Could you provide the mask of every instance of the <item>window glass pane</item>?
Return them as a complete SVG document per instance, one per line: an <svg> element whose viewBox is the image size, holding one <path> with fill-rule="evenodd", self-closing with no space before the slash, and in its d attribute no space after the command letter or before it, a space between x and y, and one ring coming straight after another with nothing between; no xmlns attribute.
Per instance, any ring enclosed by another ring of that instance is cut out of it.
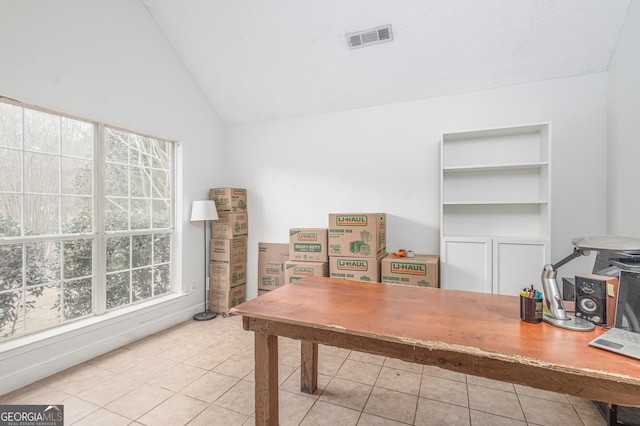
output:
<svg viewBox="0 0 640 426"><path fill-rule="evenodd" d="M59 194L60 157L46 154L28 152L24 152L24 189L26 193L51 194Z"/></svg>
<svg viewBox="0 0 640 426"><path fill-rule="evenodd" d="M153 190L152 197L155 198L169 199L171 194L171 174L166 171L154 169L152 171L153 186Z"/></svg>
<svg viewBox="0 0 640 426"><path fill-rule="evenodd" d="M105 208L105 231L129 230L128 219L128 199L114 198L110 197L105 200L106 203Z"/></svg>
<svg viewBox="0 0 640 426"><path fill-rule="evenodd" d="M171 251L170 253L171 245L171 238L170 234L158 234L154 236L154 251L153 249L154 257L153 264L157 265L160 264L169 262L171 258Z"/></svg>
<svg viewBox="0 0 640 426"><path fill-rule="evenodd" d="M62 222L62 232L67 234L82 233L87 233L92 232L93 227L92 218L92 197L61 197L62 210L61 214Z"/></svg>
<svg viewBox="0 0 640 426"><path fill-rule="evenodd" d="M149 153L150 151L150 139L147 137L132 134L130 137L130 151L131 157L130 164L141 167L149 168L151 164Z"/></svg>
<svg viewBox="0 0 640 426"><path fill-rule="evenodd" d="M131 167L131 189L130 193L132 197L143 197L150 198L150 170L148 169L137 167Z"/></svg>
<svg viewBox="0 0 640 426"><path fill-rule="evenodd" d="M171 269L169 264L154 267L154 293L156 296L164 294L170 293L171 287Z"/></svg>
<svg viewBox="0 0 640 426"><path fill-rule="evenodd" d="M21 236L20 221L20 195L0 194L0 237Z"/></svg>
<svg viewBox="0 0 640 426"><path fill-rule="evenodd" d="M59 197L55 196L37 195L24 195L25 227L25 235L43 235L58 234L59 207Z"/></svg>
<svg viewBox="0 0 640 426"><path fill-rule="evenodd" d="M23 271L23 244L10 244L8 245L0 245L0 292L11 289L19 288L23 286L23 279L22 275Z"/></svg>
<svg viewBox="0 0 640 426"><path fill-rule="evenodd" d="M20 192L21 190L22 151L19 151L11 149L0 148L0 191L7 192Z"/></svg>
<svg viewBox="0 0 640 426"><path fill-rule="evenodd" d="M93 158L93 148L94 128L93 124L64 117L62 117L61 128L61 151L63 155L82 158L90 160Z"/></svg>
<svg viewBox="0 0 640 426"><path fill-rule="evenodd" d="M150 266L152 262L152 235L139 235L132 237L132 267L137 268L145 266Z"/></svg>
<svg viewBox="0 0 640 426"><path fill-rule="evenodd" d="M76 278L88 277L92 275L93 243L93 239L80 239L82 240L64 241L64 279L66 280Z"/></svg>
<svg viewBox="0 0 640 426"><path fill-rule="evenodd" d="M129 133L109 128L105 128L105 160L108 162L114 162L124 164L128 164L129 162L128 158L129 144Z"/></svg>
<svg viewBox="0 0 640 426"><path fill-rule="evenodd" d="M150 218L151 212L151 205L150 200L144 199L132 199L131 202L132 213L131 220L131 229L151 229L151 222Z"/></svg>
<svg viewBox="0 0 640 426"><path fill-rule="evenodd" d="M62 194L85 195L92 195L93 191L93 163L90 161L63 157L61 160L62 169L64 172L62 175Z"/></svg>
<svg viewBox="0 0 640 426"><path fill-rule="evenodd" d="M22 114L23 110L22 107L0 102L0 146L4 147L21 148L22 146Z"/></svg>
<svg viewBox="0 0 640 426"><path fill-rule="evenodd" d="M16 291L0 292L0 338L5 338L24 334L24 328L23 326L24 318L22 310L23 308L23 289Z"/></svg>
<svg viewBox="0 0 640 426"><path fill-rule="evenodd" d="M153 296L152 289L152 270L150 267L141 269L133 270L132 275L132 284L133 288L132 295L132 301L137 301L147 299Z"/></svg>
<svg viewBox="0 0 640 426"><path fill-rule="evenodd" d="M34 110L24 109L24 150L35 151L45 153L59 154L61 122L61 117L56 115Z"/></svg>
<svg viewBox="0 0 640 426"><path fill-rule="evenodd" d="M26 326L25 333L30 333L53 327L59 324L61 321L59 310L55 309L60 297L60 283L53 283L51 284L27 288L25 301L26 305Z"/></svg>
<svg viewBox="0 0 640 426"><path fill-rule="evenodd" d="M130 268L130 237L126 236L127 237L112 237L107 239L107 272L120 271L125 270Z"/></svg>
<svg viewBox="0 0 640 426"><path fill-rule="evenodd" d="M152 228L169 228L171 221L171 209L169 204L169 200L154 200L152 203L153 216L152 219Z"/></svg>
<svg viewBox="0 0 640 426"><path fill-rule="evenodd" d="M105 195L110 196L129 196L129 179L128 166L114 163L107 163L105 166Z"/></svg>
<svg viewBox="0 0 640 426"><path fill-rule="evenodd" d="M26 243L26 285L31 286L45 284L54 281L59 281L60 275L59 271L60 267L59 256L59 243L46 241L48 242Z"/></svg>
<svg viewBox="0 0 640 426"><path fill-rule="evenodd" d="M92 314L92 280L88 278L84 279L69 281L64 284L64 315L65 319L73 319Z"/></svg>
<svg viewBox="0 0 640 426"><path fill-rule="evenodd" d="M121 272L107 275L107 309L109 310L121 306L126 305L130 303L130 271Z"/></svg>
<svg viewBox="0 0 640 426"><path fill-rule="evenodd" d="M155 169L171 170L171 164L172 159L171 152L172 144L168 142L164 141L157 140L153 140L151 146L152 167Z"/></svg>

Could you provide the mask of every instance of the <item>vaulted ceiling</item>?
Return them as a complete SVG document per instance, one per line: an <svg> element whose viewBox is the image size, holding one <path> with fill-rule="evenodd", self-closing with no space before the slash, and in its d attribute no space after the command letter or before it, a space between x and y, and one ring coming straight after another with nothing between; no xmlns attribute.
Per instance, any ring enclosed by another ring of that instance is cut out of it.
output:
<svg viewBox="0 0 640 426"><path fill-rule="evenodd" d="M629 6L629 0L179 0L141 0L224 122L229 125L311 114L330 112L460 93L529 82L606 71ZM349 47L346 34L391 24L393 41L355 49Z"/></svg>

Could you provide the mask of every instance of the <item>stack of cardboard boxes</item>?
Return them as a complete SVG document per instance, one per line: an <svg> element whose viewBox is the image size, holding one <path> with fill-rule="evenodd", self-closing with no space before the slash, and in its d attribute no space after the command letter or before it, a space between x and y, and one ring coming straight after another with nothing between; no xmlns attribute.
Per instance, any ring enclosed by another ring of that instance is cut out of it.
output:
<svg viewBox="0 0 640 426"><path fill-rule="evenodd" d="M307 276L320 276L325 277L329 276L328 253L328 230L325 228L291 228L289 234L289 259L285 264L285 282L289 284Z"/></svg>
<svg viewBox="0 0 640 426"><path fill-rule="evenodd" d="M211 188L210 193L210 199L215 201L219 220L211 222L212 238L210 242L210 258L209 289L210 311L226 315L232 307L244 302L246 298L247 269L247 253L248 219L246 190L239 188Z"/></svg>
<svg viewBox="0 0 640 426"><path fill-rule="evenodd" d="M386 213L347 213L343 214L329 214L329 267L330 277L372 282L381 282L380 272L381 260L386 256Z"/></svg>
<svg viewBox="0 0 640 426"><path fill-rule="evenodd" d="M285 283L285 264L289 257L289 244L269 243L259 242L258 265L258 296L266 293L284 285Z"/></svg>

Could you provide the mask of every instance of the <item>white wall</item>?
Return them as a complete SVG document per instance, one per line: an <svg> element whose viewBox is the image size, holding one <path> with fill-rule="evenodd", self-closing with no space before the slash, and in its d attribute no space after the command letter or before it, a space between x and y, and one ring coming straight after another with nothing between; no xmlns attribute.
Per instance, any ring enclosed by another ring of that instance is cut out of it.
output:
<svg viewBox="0 0 640 426"><path fill-rule="evenodd" d="M607 228L609 234L622 235L640 238L640 193L637 189L638 174L637 173L640 162L640 57L638 51L638 40L640 40L640 0L631 1L630 9L612 57L608 77L608 172L609 186Z"/></svg>
<svg viewBox="0 0 640 426"><path fill-rule="evenodd" d="M176 228L183 230L182 249L176 255L183 265L177 284L187 292L193 282L199 286L195 292L160 306L152 307L141 313L124 315L81 330L76 330L19 348L16 340L0 345L0 394L181 321L202 310L204 277L202 225L189 223L191 201L207 198L210 187L225 183L222 158L224 127L141 3L128 0L94 0L22 1L0 0L0 95L79 116L182 142L183 170L182 186L177 189L183 198Z"/></svg>
<svg viewBox="0 0 640 426"><path fill-rule="evenodd" d="M551 258L554 263L572 252L571 239L577 236L604 234L606 222L606 103L606 73L514 86L465 94L341 112L228 127L226 136L228 160L235 165L232 174L234 185L248 188L249 234L248 279L248 298L257 295L257 242L287 243L289 227L327 227L329 212L387 212L387 251L405 248L421 253L439 254L440 174L440 137L442 132L546 122L552 125L552 194L551 198L552 234ZM580 272L591 272L594 257L577 260L562 268L558 276L572 276Z"/></svg>

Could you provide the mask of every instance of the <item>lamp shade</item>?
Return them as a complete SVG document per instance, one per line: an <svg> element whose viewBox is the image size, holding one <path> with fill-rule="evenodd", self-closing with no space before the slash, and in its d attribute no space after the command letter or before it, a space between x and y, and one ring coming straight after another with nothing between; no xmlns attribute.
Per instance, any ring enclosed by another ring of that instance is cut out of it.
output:
<svg viewBox="0 0 640 426"><path fill-rule="evenodd" d="M211 200L204 200L200 201L194 201L192 206L191 217L191 222L199 221L214 220L218 220L217 210L216 209L215 202Z"/></svg>

